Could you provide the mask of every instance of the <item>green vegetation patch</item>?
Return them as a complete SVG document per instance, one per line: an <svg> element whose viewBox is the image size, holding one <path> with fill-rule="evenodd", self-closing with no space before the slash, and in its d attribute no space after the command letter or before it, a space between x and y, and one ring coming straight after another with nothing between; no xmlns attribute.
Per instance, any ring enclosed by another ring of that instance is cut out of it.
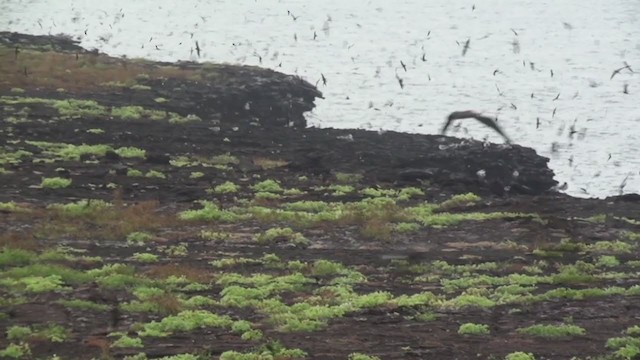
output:
<svg viewBox="0 0 640 360"><path fill-rule="evenodd" d="M40 186L42 188L48 188L52 189L65 188L70 186L72 182L72 180L70 179L58 177L54 177L52 178L43 178L41 183Z"/></svg>
<svg viewBox="0 0 640 360"><path fill-rule="evenodd" d="M520 328L516 331L521 334L540 337L555 337L574 336L578 336L585 335L587 331L583 328L575 325L564 324L556 325L547 325L537 324L524 328Z"/></svg>
<svg viewBox="0 0 640 360"><path fill-rule="evenodd" d="M461 325L460 326L458 330L458 334L465 335L489 335L490 333L489 326L485 324L466 323Z"/></svg>

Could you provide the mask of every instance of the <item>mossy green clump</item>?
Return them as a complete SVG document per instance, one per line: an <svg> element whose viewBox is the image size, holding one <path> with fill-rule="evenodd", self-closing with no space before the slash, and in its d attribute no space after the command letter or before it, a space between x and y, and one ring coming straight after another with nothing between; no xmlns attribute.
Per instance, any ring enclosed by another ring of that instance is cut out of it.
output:
<svg viewBox="0 0 640 360"><path fill-rule="evenodd" d="M214 165L235 165L240 163L238 162L240 162L238 158L228 153L224 154L218 155L212 157L208 162Z"/></svg>
<svg viewBox="0 0 640 360"><path fill-rule="evenodd" d="M201 230L200 235L201 238L205 240L214 241L223 241L227 240L231 238L231 234L226 232L221 232L205 230Z"/></svg>
<svg viewBox="0 0 640 360"><path fill-rule="evenodd" d="M132 177L143 177L144 175L145 174L141 171L136 169L128 169L127 172L127 176Z"/></svg>
<svg viewBox="0 0 640 360"><path fill-rule="evenodd" d="M31 355L31 351L28 343L22 342L18 344L14 343L10 343L6 348L0 351L0 357L18 359Z"/></svg>
<svg viewBox="0 0 640 360"><path fill-rule="evenodd" d="M102 200L91 199L89 200L81 200L77 202L62 204L50 204L47 208L58 212L62 215L73 217L80 217L84 216L95 215L105 211L112 207L112 204L109 203Z"/></svg>
<svg viewBox="0 0 640 360"><path fill-rule="evenodd" d="M270 342L253 351L249 352L225 351L220 355L219 360L258 360L281 359L294 359L299 360L304 359L309 355L301 349L290 349L285 347L278 342Z"/></svg>
<svg viewBox="0 0 640 360"><path fill-rule="evenodd" d="M53 100L53 107L57 109L60 115L65 118L94 117L103 116L107 114L105 106L99 105L95 100L85 100L67 99L65 100Z"/></svg>
<svg viewBox="0 0 640 360"><path fill-rule="evenodd" d="M479 202L481 198L475 194L471 193L467 193L465 194L460 194L452 196L451 198L441 203L439 206L440 209L448 209L457 207L470 206L475 204Z"/></svg>
<svg viewBox="0 0 640 360"><path fill-rule="evenodd" d="M69 187L71 185L72 181L73 180L59 177L54 177L52 178L43 178L40 187L43 188L56 189Z"/></svg>
<svg viewBox="0 0 640 360"><path fill-rule="evenodd" d="M111 344L111 347L116 348L143 348L144 346L141 338L132 338L125 334L116 334L120 336L120 337Z"/></svg>
<svg viewBox="0 0 640 360"><path fill-rule="evenodd" d="M381 360L381 358L376 356L368 355L361 353L352 353L348 355L348 360Z"/></svg>
<svg viewBox="0 0 640 360"><path fill-rule="evenodd" d="M148 178L155 178L166 179L167 176L163 173L159 171L155 170L149 170L144 176Z"/></svg>
<svg viewBox="0 0 640 360"><path fill-rule="evenodd" d="M153 120L160 120L165 119L168 115L165 111L153 110L147 109L141 106L125 106L123 107L114 107L111 111L112 116L121 118L125 120L137 120L141 118L149 118Z"/></svg>
<svg viewBox="0 0 640 360"><path fill-rule="evenodd" d="M20 266L29 264L37 259L37 254L33 252L24 249L4 247L0 251L0 266Z"/></svg>
<svg viewBox="0 0 640 360"><path fill-rule="evenodd" d="M133 260L138 261L142 263L154 263L159 261L160 257L160 256L155 254L149 253L135 253L131 256Z"/></svg>
<svg viewBox="0 0 640 360"><path fill-rule="evenodd" d="M458 334L465 335L486 335L490 334L489 326L485 324L466 323L461 325L460 326L458 330Z"/></svg>
<svg viewBox="0 0 640 360"><path fill-rule="evenodd" d="M354 173L336 172L335 175L336 180L341 183L356 183L362 180L363 179L363 175L362 174Z"/></svg>
<svg viewBox="0 0 640 360"><path fill-rule="evenodd" d="M127 241L128 243L137 244L144 244L144 243L154 239L153 235L146 232L133 232L127 235Z"/></svg>
<svg viewBox="0 0 640 360"><path fill-rule="evenodd" d="M48 324L46 325L37 325L33 327L23 326L13 326L7 329L6 333L9 340L27 340L30 338L45 338L52 342L64 342L68 336L68 330L62 326L57 324Z"/></svg>
<svg viewBox="0 0 640 360"><path fill-rule="evenodd" d="M508 354L505 356L505 360L536 360L533 354L532 353L518 352L515 352Z"/></svg>
<svg viewBox="0 0 640 360"><path fill-rule="evenodd" d="M200 203L203 207L202 209L194 210L187 210L179 213L178 217L182 220L197 221L210 221L233 222L248 218L244 215L240 215L230 211L220 209L218 205L210 201L200 201Z"/></svg>
<svg viewBox="0 0 640 360"><path fill-rule="evenodd" d="M165 337L177 332L186 332L205 327L219 327L230 328L234 323L232 319L225 315L220 315L204 310L185 310L176 315L168 316L159 321L154 321L144 324L142 329L137 333L143 337L147 336L154 337Z"/></svg>
<svg viewBox="0 0 640 360"><path fill-rule="evenodd" d="M234 183L229 181L225 181L227 182L221 184L214 187L214 193L220 194L235 193L239 191L240 187Z"/></svg>
<svg viewBox="0 0 640 360"><path fill-rule="evenodd" d="M67 300L61 299L56 301L56 303L60 304L66 307L84 310L99 311L106 311L110 309L110 305L102 304L91 301L79 299L75 299Z"/></svg>
<svg viewBox="0 0 640 360"><path fill-rule="evenodd" d="M119 155L124 158L144 158L146 155L146 151L142 149L135 147L122 147L115 150L115 152Z"/></svg>
<svg viewBox="0 0 640 360"><path fill-rule="evenodd" d="M87 155L104 156L107 151L113 150L111 146L103 144L91 145L84 144L78 145L63 143L58 143L39 141L26 141L27 144L39 147L43 150L43 154L59 159L70 161L79 161L83 155Z"/></svg>
<svg viewBox="0 0 640 360"><path fill-rule="evenodd" d="M553 337L576 336L585 335L587 331L583 328L575 325L564 324L556 325L547 325L537 324L539 325L534 325L524 328L519 328L517 331L518 333L532 336L545 337Z"/></svg>
<svg viewBox="0 0 640 360"><path fill-rule="evenodd" d="M290 228L271 228L256 237L256 241L261 244L269 244L282 240L297 245L307 245L311 242L307 239L300 233L294 231Z"/></svg>
<svg viewBox="0 0 640 360"><path fill-rule="evenodd" d="M282 193L284 190L278 181L269 179L270 180L265 180L251 186L251 189L257 192L278 193Z"/></svg>

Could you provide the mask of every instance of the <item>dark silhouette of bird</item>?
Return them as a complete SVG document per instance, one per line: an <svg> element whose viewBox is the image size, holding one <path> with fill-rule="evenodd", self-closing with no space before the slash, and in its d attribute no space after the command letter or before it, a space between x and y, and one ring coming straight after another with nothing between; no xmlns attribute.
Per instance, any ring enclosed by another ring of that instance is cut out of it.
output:
<svg viewBox="0 0 640 360"><path fill-rule="evenodd" d="M554 73L552 69L550 69L550 74L552 78L554 75Z"/></svg>
<svg viewBox="0 0 640 360"><path fill-rule="evenodd" d="M462 53L462 56L465 56L469 48L470 44L470 38L468 38L464 45Z"/></svg>
<svg viewBox="0 0 640 360"><path fill-rule="evenodd" d="M513 28L509 29L514 33L515 36L518 36L518 34Z"/></svg>
<svg viewBox="0 0 640 360"><path fill-rule="evenodd" d="M426 58L426 53L423 53L421 59L424 63L425 62L427 61Z"/></svg>
<svg viewBox="0 0 640 360"><path fill-rule="evenodd" d="M296 21L299 17L300 16L295 16L293 13L288 10L287 11L288 15L291 16L294 21Z"/></svg>
<svg viewBox="0 0 640 360"><path fill-rule="evenodd" d="M496 83L495 86L499 95L500 96L504 96L504 94L500 89Z"/></svg>
<svg viewBox="0 0 640 360"><path fill-rule="evenodd" d="M401 60L400 59L400 63L405 72L407 72L407 68L405 63Z"/></svg>
<svg viewBox="0 0 640 360"><path fill-rule="evenodd" d="M629 94L628 89L628 84L625 83L623 86L623 93L625 94Z"/></svg>
<svg viewBox="0 0 640 360"><path fill-rule="evenodd" d="M536 122L536 129L538 129L540 125L540 119L541 118L537 117Z"/></svg>
<svg viewBox="0 0 640 360"><path fill-rule="evenodd" d="M558 95L552 100L554 101L558 100L560 96L560 93L556 94Z"/></svg>
<svg viewBox="0 0 640 360"><path fill-rule="evenodd" d="M555 116L557 109L558 108L554 108L552 114L552 118L555 117Z"/></svg>
<svg viewBox="0 0 640 360"><path fill-rule="evenodd" d="M397 75L397 72L396 74L396 78L402 90L403 88L404 90L404 80Z"/></svg>
<svg viewBox="0 0 640 360"><path fill-rule="evenodd" d="M611 75L610 80L612 80L615 76L616 75L618 74L623 70L627 69L632 72L634 71L630 68L630 65L625 62L625 66L622 67L614 70Z"/></svg>
<svg viewBox="0 0 640 360"><path fill-rule="evenodd" d="M196 52L198 57L200 57L201 53L201 50L199 46L198 41L195 42L196 46Z"/></svg>
<svg viewBox="0 0 640 360"><path fill-rule="evenodd" d="M317 33L318 32L314 31L313 38L313 40L316 40L317 38Z"/></svg>
<svg viewBox="0 0 640 360"><path fill-rule="evenodd" d="M321 79L324 86L328 85L327 84L327 80L325 76L321 73Z"/></svg>
<svg viewBox="0 0 640 360"><path fill-rule="evenodd" d="M466 111L459 111L453 112L448 116L445 124L441 131L443 135L454 120L468 119L473 118L485 125L491 128L497 132L505 139L507 143L511 143L511 140L509 138L497 124L494 118L487 117L482 115L474 111L468 110Z"/></svg>

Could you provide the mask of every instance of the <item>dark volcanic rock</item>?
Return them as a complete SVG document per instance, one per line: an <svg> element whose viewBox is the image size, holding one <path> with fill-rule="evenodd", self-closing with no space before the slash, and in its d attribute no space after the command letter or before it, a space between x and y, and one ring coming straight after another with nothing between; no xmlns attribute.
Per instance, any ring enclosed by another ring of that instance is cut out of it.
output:
<svg viewBox="0 0 640 360"><path fill-rule="evenodd" d="M112 66L116 71L139 65L145 73L134 75L132 81L145 90L121 86L116 87L91 84L73 94L74 98L94 100L103 107L110 108L133 105L156 111L176 113L182 117L202 120L173 124L163 121L144 118L124 123L110 116L109 120L82 118L84 124L113 131L116 140L130 147L142 143L147 152L146 163L169 166L170 154L197 154L204 158L226 153L240 157L242 172L254 172L253 157L274 157L288 162L287 170L320 175L324 179L336 172L360 173L377 182L428 184L458 192L483 192L497 194L541 194L557 184L547 164L549 159L537 155L534 150L516 145L498 145L443 136L388 132L381 134L371 131L306 128L304 113L314 108L314 100L322 95L315 87L299 77L251 66L187 62L175 63L145 62L141 64L92 53L105 67ZM0 41L19 46L54 44L49 48L80 52L71 39L56 37L40 37L0 32ZM15 131L21 135L49 140L56 133L67 133L66 129L41 128L25 124L15 124ZM96 134L86 140L78 133L73 141L79 143L96 141ZM46 93L51 98L65 99L70 96L53 91ZM107 161L117 161L116 154L108 153ZM38 88L35 96L41 96L46 90ZM92 156L84 154L82 160L91 160ZM62 122L54 126L65 127Z"/></svg>

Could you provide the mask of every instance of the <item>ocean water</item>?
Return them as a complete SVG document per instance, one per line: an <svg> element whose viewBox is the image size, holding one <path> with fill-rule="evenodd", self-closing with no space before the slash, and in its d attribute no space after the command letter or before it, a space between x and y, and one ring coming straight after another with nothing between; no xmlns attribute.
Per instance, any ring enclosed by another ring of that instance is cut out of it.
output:
<svg viewBox="0 0 640 360"><path fill-rule="evenodd" d="M319 87L326 98L317 100L317 108L307 116L311 127L359 128L433 134L439 132L447 115L452 111L472 109L495 117L515 143L536 149L539 154L547 156L559 182L567 182L569 195L585 197L599 197L640 191L640 1L620 0L614 3L598 0L528 1L468 0L432 1L332 0L314 1L292 0L137 0L81 1L29 0L0 0L0 30L39 34L69 34L86 46L116 56L141 57L166 61L188 60L257 65L300 76ZM453 135L502 142L501 137L469 119L449 132ZM611 79L612 71L627 62L636 73L624 69ZM201 51L198 58L196 40Z"/></svg>

